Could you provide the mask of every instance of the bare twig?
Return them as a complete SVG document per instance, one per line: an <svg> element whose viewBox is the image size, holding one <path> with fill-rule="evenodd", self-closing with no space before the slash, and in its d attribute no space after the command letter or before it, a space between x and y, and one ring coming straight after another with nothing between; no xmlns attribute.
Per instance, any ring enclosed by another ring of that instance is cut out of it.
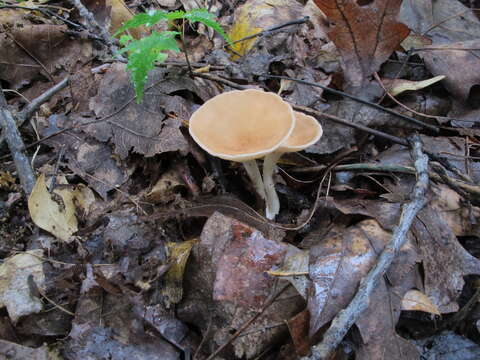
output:
<svg viewBox="0 0 480 360"><path fill-rule="evenodd" d="M318 118L324 117L337 123L360 130L389 140L401 145L408 146L407 140L397 137L393 136L377 130L375 130L365 126L351 122L333 115L328 114L306 107L291 104L292 108L298 111L306 113ZM193 76L202 78L221 83L230 87L241 90L248 89L248 87L235 83L231 81L212 74L198 73L193 73Z"/></svg>
<svg viewBox="0 0 480 360"><path fill-rule="evenodd" d="M21 184L26 194L30 194L35 184L35 177L31 166L28 157L23 153L24 145L23 141L16 125L15 120L7 107L7 103L0 86L0 124L6 137L6 140L14 161Z"/></svg>
<svg viewBox="0 0 480 360"><path fill-rule="evenodd" d="M422 151L421 139L417 134L410 138L412 158L414 158L415 168L417 172L417 181L414 190L412 201L402 207L402 211L398 226L395 230L390 241L380 255L376 264L362 281L356 294L348 306L343 310L339 312L332 322L330 327L323 336L322 342L312 348L312 355L309 357L303 357L304 360L327 360L343 339L351 327L368 307L370 302L370 297L379 281L385 274L399 250L406 241L406 236L417 214L427 202L425 195L429 184L428 169L428 158Z"/></svg>
<svg viewBox="0 0 480 360"><path fill-rule="evenodd" d="M94 34L99 33L99 35L108 47L110 51L113 55L117 57L122 58L118 53L118 48L114 41L107 30L96 21L92 13L84 6L80 0L69 0L69 2L73 4L79 12L82 17L86 19L89 26L89 31Z"/></svg>
<svg viewBox="0 0 480 360"><path fill-rule="evenodd" d="M291 104L292 108L295 110L309 114L317 118L326 118L340 124L375 135L375 136L387 139L393 142L404 146L408 146L408 143L405 139L390 135L381 131L370 128L366 126L348 121L339 117L322 112L306 107Z"/></svg>
<svg viewBox="0 0 480 360"><path fill-rule="evenodd" d="M315 87L318 87L330 93L347 98L366 105L389 114L410 122L437 132L439 131L438 127L430 124L425 123L417 119L396 112L390 109L384 107L378 104L374 103L368 101L344 92L330 88L326 86L316 83L304 80L284 76L280 76L265 74L258 74L258 76L269 78L289 80Z"/></svg>
<svg viewBox="0 0 480 360"><path fill-rule="evenodd" d="M305 23L310 19L308 15L304 17L299 19L286 22L282 24L276 25L265 29L261 31L234 41L229 44L227 44L223 47L228 47L234 44L248 40L257 37L261 37L267 35L269 35L274 32L283 28L295 25L299 25Z"/></svg>
<svg viewBox="0 0 480 360"><path fill-rule="evenodd" d="M17 116L18 122L18 126L20 126L27 120L31 117L33 113L39 109L41 105L47 101L56 94L67 86L69 82L69 77L66 77L60 82L46 91L42 94L30 102Z"/></svg>

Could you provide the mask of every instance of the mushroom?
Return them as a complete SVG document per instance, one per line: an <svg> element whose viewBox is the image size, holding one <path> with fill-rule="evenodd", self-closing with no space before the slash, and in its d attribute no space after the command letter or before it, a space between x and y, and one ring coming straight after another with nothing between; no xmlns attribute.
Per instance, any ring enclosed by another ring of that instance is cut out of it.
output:
<svg viewBox="0 0 480 360"><path fill-rule="evenodd" d="M275 94L252 89L247 90L236 90L220 94L205 102L191 117L189 123L189 133L197 144L211 155L227 160L243 163L247 173L251 179L256 191L266 202L267 214L271 212L263 181L255 159L262 158L278 149L291 134L295 125L295 117L292 109L289 104L283 101L281 97Z"/></svg>
<svg viewBox="0 0 480 360"><path fill-rule="evenodd" d="M267 202L269 205L266 216L269 219L274 219L279 212L280 208L280 204L278 196L275 189L275 184L273 180L273 174L275 170L276 164L279 159L284 153L301 151L317 142L321 137L323 133L322 127L314 117L298 112L294 112L296 119L295 127L289 138L275 151L265 156L263 167L263 178L266 192Z"/></svg>

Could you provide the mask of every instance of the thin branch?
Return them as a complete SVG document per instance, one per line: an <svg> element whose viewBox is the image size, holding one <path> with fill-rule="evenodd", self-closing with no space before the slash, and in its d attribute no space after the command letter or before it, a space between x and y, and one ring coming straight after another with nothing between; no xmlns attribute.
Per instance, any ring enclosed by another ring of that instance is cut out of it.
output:
<svg viewBox="0 0 480 360"><path fill-rule="evenodd" d="M414 189L412 201L402 207L402 211L398 227L396 227L390 241L380 255L376 264L362 281L356 294L348 306L343 310L339 312L324 335L322 342L312 348L312 355L309 357L304 357L303 360L325 360L329 358L343 339L349 330L362 314L369 306L371 296L376 286L380 280L385 274L400 249L406 241L406 236L417 214L427 202L426 197L426 192L429 184L428 169L428 157L423 153L422 148L421 139L417 134L408 139L411 145L411 152L417 173L417 181Z"/></svg>
<svg viewBox="0 0 480 360"><path fill-rule="evenodd" d="M73 4L79 12L81 17L87 20L88 28L89 26L89 31L93 34L99 33L99 35L107 45L111 53L116 57L123 58L122 56L118 54L118 48L113 39L110 35L108 31L96 21L93 14L84 6L80 0L69 0L69 2Z"/></svg>
<svg viewBox="0 0 480 360"><path fill-rule="evenodd" d="M271 33L286 27L297 25L305 23L310 19L308 15L304 17L299 19L286 22L282 24L276 25L265 29L261 31L234 41L229 44L227 44L223 47L231 47L231 45L248 40L253 38L260 37L267 35L270 35Z"/></svg>
<svg viewBox="0 0 480 360"><path fill-rule="evenodd" d="M60 82L46 91L42 94L30 102L17 116L18 122L18 126L20 126L33 115L33 113L39 109L42 104L46 102L56 94L67 86L69 82L69 77L66 77Z"/></svg>
<svg viewBox="0 0 480 360"><path fill-rule="evenodd" d="M366 105L389 114L410 122L437 132L439 131L438 127L430 124L425 123L417 119L396 112L390 109L384 107L378 104L374 103L368 101L344 92L330 88L326 86L316 83L304 80L284 76L280 76L265 74L258 74L258 76L269 78L289 80L315 87L318 87L330 93L347 98Z"/></svg>
<svg viewBox="0 0 480 360"><path fill-rule="evenodd" d="M24 144L14 118L8 109L6 100L3 94L2 88L0 86L0 125L3 129L6 139L9 148L15 164L20 182L26 194L30 194L35 184L35 177L28 158L23 152Z"/></svg>
<svg viewBox="0 0 480 360"><path fill-rule="evenodd" d="M378 130L373 129L363 125L351 122L336 116L315 110L307 107L291 104L293 109L299 111L309 114L317 118L326 118L336 123L360 130L391 141L404 146L408 146L408 143L405 139L388 134Z"/></svg>
<svg viewBox="0 0 480 360"><path fill-rule="evenodd" d="M362 125L351 122L333 115L328 114L306 107L291 104L292 108L299 111L309 114L318 118L324 117L334 122L366 132L374 135L380 137L387 139L396 143L404 146L408 146L408 142L404 139L390 135L386 133L376 130L370 128ZM231 81L212 74L198 73L193 73L193 76L202 78L217 82L226 85L235 89L244 90L249 88L246 86L240 85Z"/></svg>

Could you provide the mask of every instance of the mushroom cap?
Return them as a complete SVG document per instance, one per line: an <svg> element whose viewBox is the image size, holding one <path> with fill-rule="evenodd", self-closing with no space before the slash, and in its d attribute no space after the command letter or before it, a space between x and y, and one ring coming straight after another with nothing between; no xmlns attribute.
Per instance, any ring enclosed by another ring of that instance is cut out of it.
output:
<svg viewBox="0 0 480 360"><path fill-rule="evenodd" d="M277 151L284 152L295 152L300 151L312 145L318 141L321 137L323 133L322 127L318 121L313 117L299 112L293 111L296 118L295 126L293 131L290 136L280 147Z"/></svg>
<svg viewBox="0 0 480 360"><path fill-rule="evenodd" d="M240 162L260 158L276 150L291 134L295 125L295 117L292 109L289 104L283 101L281 97L275 94L253 89L246 90L236 90L220 94L204 103L191 117L189 123L189 130L190 134L200 147L212 155L227 160Z"/></svg>

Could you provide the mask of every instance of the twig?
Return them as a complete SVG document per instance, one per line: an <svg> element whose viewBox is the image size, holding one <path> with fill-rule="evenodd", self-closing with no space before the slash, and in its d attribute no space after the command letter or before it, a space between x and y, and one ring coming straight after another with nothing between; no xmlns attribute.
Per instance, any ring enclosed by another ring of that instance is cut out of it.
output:
<svg viewBox="0 0 480 360"><path fill-rule="evenodd" d="M378 74L375 71L374 76L375 80L376 80L385 92L386 97L387 96L398 105L405 109L406 110L412 112L412 113L423 117L430 118L434 119L438 121L439 116L430 115L418 112L415 110L402 103L395 98L385 86Z"/></svg>
<svg viewBox="0 0 480 360"><path fill-rule="evenodd" d="M381 131L373 129L363 125L354 123L346 120L339 117L315 110L310 108L291 104L292 108L299 111L309 114L317 118L326 118L333 121L339 124L354 128L389 140L393 142L404 146L408 146L408 143L405 139L390 135Z"/></svg>
<svg viewBox="0 0 480 360"><path fill-rule="evenodd" d="M367 163L355 163L349 164L337 165L332 171L336 172L343 171L359 171L382 172L393 172L411 174L415 174L415 169L411 167L398 165L371 164ZM305 167L293 168L288 171L298 173L308 173L322 171L327 167L324 165L319 165L317 166Z"/></svg>
<svg viewBox="0 0 480 360"><path fill-rule="evenodd" d="M304 80L284 76L280 76L265 74L258 74L258 76L262 77L288 80L293 81L307 85L321 88L322 89L333 94L347 98L374 108L407 121L411 122L434 131L437 132L439 131L438 127L430 124L425 123L417 119L396 112L390 109L384 107L378 104L374 103L368 101L341 91L333 89L323 85L316 83Z"/></svg>
<svg viewBox="0 0 480 360"><path fill-rule="evenodd" d="M29 56L36 62L40 65L40 67L46 72L46 76L50 79L49 80L55 84L55 79L54 81L53 77L49 71L43 63L38 59L25 47L18 41L16 40L14 36L7 31L5 31L5 34L19 47Z"/></svg>
<svg viewBox="0 0 480 360"><path fill-rule="evenodd" d="M28 158L23 152L24 144L13 117L7 107L7 103L0 85L0 125L3 129L6 139L9 148L15 164L20 182L26 194L30 194L35 184L35 177Z"/></svg>
<svg viewBox="0 0 480 360"><path fill-rule="evenodd" d="M401 145L408 146L408 142L404 139L390 135L380 131L372 129L368 127L348 121L344 119L335 116L311 109L311 108L291 104L292 108L299 111L312 115L318 118L324 117L333 121L340 124L360 130L389 140ZM193 73L193 76L202 78L217 82L226 85L235 89L244 90L249 88L231 81L212 74L198 73Z"/></svg>
<svg viewBox="0 0 480 360"><path fill-rule="evenodd" d="M77 9L82 17L86 19L89 26L89 31L94 34L99 33L99 35L107 45L111 53L115 56L123 59L123 57L118 54L118 48L114 41L106 29L97 22L94 17L92 13L84 6L80 0L69 0L69 2L73 4Z"/></svg>
<svg viewBox="0 0 480 360"><path fill-rule="evenodd" d="M411 152L417 173L417 181L414 190L412 201L402 207L402 211L398 227L395 228L392 238L380 255L376 264L362 281L356 294L348 306L338 314L333 320L330 327L323 336L322 342L312 348L312 355L309 357L304 357L303 360L326 360L335 350L351 327L368 307L370 302L370 297L379 281L384 275L394 259L399 250L406 241L406 236L417 214L427 202L426 197L426 192L429 184L428 169L428 157L422 152L421 138L417 135L413 135L409 140L411 147Z"/></svg>
<svg viewBox="0 0 480 360"><path fill-rule="evenodd" d="M211 360L215 358L220 352L242 334L242 332L250 326L257 318L263 314L268 307L272 305L275 300L291 285L287 284L275 294L268 300L266 302L261 309L261 310L256 313L252 318L247 321L241 326L238 329L229 339L209 356L206 360Z"/></svg>
<svg viewBox="0 0 480 360"><path fill-rule="evenodd" d="M75 23L58 15L55 13L47 9L45 9L41 6L33 6L29 7L16 5L1 5L0 9L20 9L32 11L38 11L45 15L48 15L56 18L76 28L82 28L86 29L83 25Z"/></svg>
<svg viewBox="0 0 480 360"><path fill-rule="evenodd" d="M286 22L282 24L276 25L265 29L261 31L234 41L229 44L227 44L223 47L228 47L234 44L248 40L256 37L260 37L271 34L273 32L289 26L302 24L306 22L310 19L308 15L304 17L299 19Z"/></svg>
<svg viewBox="0 0 480 360"><path fill-rule="evenodd" d="M70 78L67 77L59 83L52 87L29 103L21 112L17 114L16 118L17 122L17 127L21 127L25 121L29 119L32 114L45 102L47 101L53 96L67 86ZM3 146L5 139L5 133L0 134L0 147Z"/></svg>
<svg viewBox="0 0 480 360"><path fill-rule="evenodd" d="M46 91L42 94L30 102L17 116L18 122L18 126L20 126L27 120L31 117L33 113L39 109L41 105L47 101L56 94L67 86L69 82L69 77L66 77L60 82Z"/></svg>

